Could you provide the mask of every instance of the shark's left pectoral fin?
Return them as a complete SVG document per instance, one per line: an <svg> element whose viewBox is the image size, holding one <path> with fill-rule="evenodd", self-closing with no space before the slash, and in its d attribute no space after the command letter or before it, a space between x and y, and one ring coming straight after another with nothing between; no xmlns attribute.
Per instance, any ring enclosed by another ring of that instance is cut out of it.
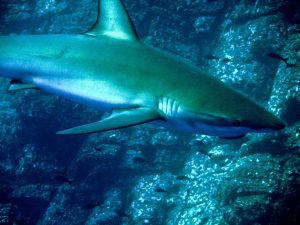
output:
<svg viewBox="0 0 300 225"><path fill-rule="evenodd" d="M57 134L69 135L70 134L84 134L97 132L106 131L122 128L128 127L145 123L160 119L160 115L157 111L150 108L134 108L126 110L119 110L115 112L110 116L100 121L76 127L58 132Z"/></svg>
<svg viewBox="0 0 300 225"><path fill-rule="evenodd" d="M27 89L37 89L37 86L35 84L25 83L22 82L18 80L11 80L10 85L8 89L10 91L22 90Z"/></svg>

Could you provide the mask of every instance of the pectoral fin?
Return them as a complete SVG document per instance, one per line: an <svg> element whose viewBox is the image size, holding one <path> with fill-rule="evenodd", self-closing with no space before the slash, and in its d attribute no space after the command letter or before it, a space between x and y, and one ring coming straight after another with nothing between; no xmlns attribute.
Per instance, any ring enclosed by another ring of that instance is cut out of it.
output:
<svg viewBox="0 0 300 225"><path fill-rule="evenodd" d="M27 89L36 89L37 87L36 85L28 83L24 83L18 80L11 80L10 85L8 89L10 91L22 90Z"/></svg>
<svg viewBox="0 0 300 225"><path fill-rule="evenodd" d="M219 137L220 139L224 139L231 140L240 139L246 136L247 135L240 135L236 136L232 136L230 137L231 136L227 137Z"/></svg>
<svg viewBox="0 0 300 225"><path fill-rule="evenodd" d="M134 108L130 109L120 111L120 110L115 112L110 116L100 121L76 127L61 131L57 132L57 134L84 134L97 132L106 131L122 128L128 127L145 123L155 120L160 119L160 115L157 111L150 108Z"/></svg>

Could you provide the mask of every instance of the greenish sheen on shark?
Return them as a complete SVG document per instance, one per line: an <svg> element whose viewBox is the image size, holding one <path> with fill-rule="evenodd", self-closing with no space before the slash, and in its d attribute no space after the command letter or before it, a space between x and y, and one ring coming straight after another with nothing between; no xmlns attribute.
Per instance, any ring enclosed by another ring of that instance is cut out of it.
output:
<svg viewBox="0 0 300 225"><path fill-rule="evenodd" d="M248 98L187 62L169 54L145 45L138 38L122 2L118 0L101 0L99 4L99 15L96 23L92 29L83 34L4 36L0 36L0 75L7 78L12 79L10 90L19 90L33 88L38 89L73 100L80 103L93 106L105 111L110 111L111 115L104 119L96 122L72 128L58 132L58 134L81 134L112 130L152 122L157 124L191 132L228 138L240 137L250 132L264 132L278 130L284 128L284 123L272 114Z"/></svg>

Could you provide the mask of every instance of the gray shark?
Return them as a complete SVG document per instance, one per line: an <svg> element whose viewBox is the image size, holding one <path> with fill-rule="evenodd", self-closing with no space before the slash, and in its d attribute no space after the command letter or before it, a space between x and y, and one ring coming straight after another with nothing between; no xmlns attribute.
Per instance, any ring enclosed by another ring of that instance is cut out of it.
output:
<svg viewBox="0 0 300 225"><path fill-rule="evenodd" d="M111 115L102 120L58 132L58 134L81 134L112 130L150 122L191 132L228 138L240 137L250 132L264 132L278 130L284 128L284 123L269 112L243 95L192 65L176 57L143 44L138 38L123 4L120 0L101 0L99 4L99 15L96 23L88 32L81 34L6 36L0 36L0 76L8 78L12 80L9 90L17 90L33 88L38 89L73 100L80 103L96 107L105 111L110 111Z"/></svg>

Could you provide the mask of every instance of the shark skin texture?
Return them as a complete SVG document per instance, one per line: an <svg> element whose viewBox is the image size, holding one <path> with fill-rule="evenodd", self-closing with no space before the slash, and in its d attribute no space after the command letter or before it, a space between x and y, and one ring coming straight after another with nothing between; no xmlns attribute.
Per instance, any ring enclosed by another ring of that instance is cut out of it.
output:
<svg viewBox="0 0 300 225"><path fill-rule="evenodd" d="M169 54L145 45L138 38L123 4L120 0L100 0L99 5L99 11L98 18L93 28L84 34L5 36L0 36L0 76L12 79L10 90L19 90L33 88L64 97L77 102L95 107L105 111L112 111L111 115L104 119L96 122L58 132L58 134L83 134L117 129L151 122L185 131L228 138L239 138L250 132L267 132L283 129L285 125L281 120L242 94L230 88L220 81L208 75L189 63Z"/></svg>

